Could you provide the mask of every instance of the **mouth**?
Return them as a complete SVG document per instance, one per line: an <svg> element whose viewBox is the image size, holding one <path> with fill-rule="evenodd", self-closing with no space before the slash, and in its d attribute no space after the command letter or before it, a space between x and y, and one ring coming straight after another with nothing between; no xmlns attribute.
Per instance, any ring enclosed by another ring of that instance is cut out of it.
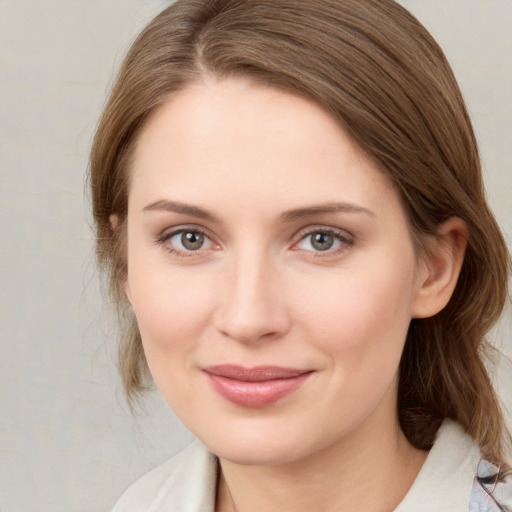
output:
<svg viewBox="0 0 512 512"><path fill-rule="evenodd" d="M207 377L210 384L215 391L224 398L236 405L249 408L260 408L268 406L282 399L300 388L307 378L313 374L312 370L295 369L270 366L262 366L250 368L234 365L220 365L203 368L203 371Z"/></svg>

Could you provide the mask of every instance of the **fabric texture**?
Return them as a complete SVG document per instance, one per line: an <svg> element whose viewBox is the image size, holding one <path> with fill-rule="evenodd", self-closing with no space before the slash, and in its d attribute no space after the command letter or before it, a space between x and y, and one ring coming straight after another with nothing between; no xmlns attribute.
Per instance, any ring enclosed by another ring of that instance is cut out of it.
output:
<svg viewBox="0 0 512 512"><path fill-rule="evenodd" d="M464 433L459 425L447 419L439 430L435 443L413 485L394 512L512 512L512 481L510 476L501 478L498 474L500 469L482 459L477 445ZM173 458L145 475L127 490L114 506L112 512L214 512L219 460L197 441Z"/></svg>

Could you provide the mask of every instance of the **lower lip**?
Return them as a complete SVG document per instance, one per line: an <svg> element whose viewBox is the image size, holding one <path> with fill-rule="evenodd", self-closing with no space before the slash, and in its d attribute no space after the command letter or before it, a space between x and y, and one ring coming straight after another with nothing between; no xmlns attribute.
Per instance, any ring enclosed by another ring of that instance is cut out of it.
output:
<svg viewBox="0 0 512 512"><path fill-rule="evenodd" d="M294 377L254 382L241 381L217 375L206 373L210 383L215 391L230 402L243 407L252 408L262 408L271 405L289 395L301 387L304 382L311 374L311 371Z"/></svg>

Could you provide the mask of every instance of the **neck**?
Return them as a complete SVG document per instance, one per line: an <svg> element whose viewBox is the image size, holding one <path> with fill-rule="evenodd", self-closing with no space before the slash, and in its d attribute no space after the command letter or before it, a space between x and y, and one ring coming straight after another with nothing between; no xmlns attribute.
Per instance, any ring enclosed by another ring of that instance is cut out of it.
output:
<svg viewBox="0 0 512 512"><path fill-rule="evenodd" d="M278 511L309 512L313 510L320 512L331 512L343 510L371 512L389 512L395 509L410 488L427 456L426 452L415 449L405 438L396 421L384 429L382 424L369 425L355 434L300 460L273 466L249 466L237 464L226 460L220 460L220 472L217 497L216 512L269 512Z"/></svg>

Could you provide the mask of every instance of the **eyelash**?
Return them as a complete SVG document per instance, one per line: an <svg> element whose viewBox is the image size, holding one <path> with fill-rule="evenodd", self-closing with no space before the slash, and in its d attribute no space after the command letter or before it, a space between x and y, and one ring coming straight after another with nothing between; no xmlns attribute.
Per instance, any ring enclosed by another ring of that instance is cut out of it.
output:
<svg viewBox="0 0 512 512"><path fill-rule="evenodd" d="M318 227L313 226L301 230L297 235L299 238L298 242L295 242L292 249L298 251L302 249L296 247L308 238L318 234L332 236L339 244L339 246L333 249L330 248L324 251L318 250L306 250L307 252L311 252L315 258L330 257L337 255L351 248L355 243L354 237L346 231L338 230L334 228Z"/></svg>
<svg viewBox="0 0 512 512"><path fill-rule="evenodd" d="M318 227L308 227L298 232L293 238L299 237L298 241L293 243L292 250L297 251L301 250L297 246L308 238L318 234L323 235L332 236L340 245L333 249L330 248L324 251L318 250L303 250L311 253L316 257L327 257L335 255L345 251L350 248L355 244L355 240L353 236L346 232L332 228ZM201 248L197 250L181 250L167 243L174 237L186 233L193 233L202 236L211 243L214 244L211 236L204 230L199 227L194 226L192 227L184 227L166 232L156 237L155 242L158 245L163 247L167 252L184 258L197 256L201 252Z"/></svg>
<svg viewBox="0 0 512 512"><path fill-rule="evenodd" d="M199 253L200 249L196 251L190 250L180 250L169 244L167 244L173 237L185 233L194 233L202 236L206 239L213 243L211 236L209 236L207 232L199 227L194 226L192 227L184 227L170 231L165 232L157 237L155 241L156 244L163 247L166 251L177 256L186 258L187 257L192 257Z"/></svg>

